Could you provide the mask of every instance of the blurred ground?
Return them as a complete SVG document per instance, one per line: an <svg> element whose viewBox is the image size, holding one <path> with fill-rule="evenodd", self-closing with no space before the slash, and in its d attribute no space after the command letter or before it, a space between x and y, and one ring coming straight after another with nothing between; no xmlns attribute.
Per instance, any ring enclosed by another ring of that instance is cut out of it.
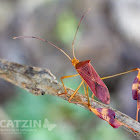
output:
<svg viewBox="0 0 140 140"><path fill-rule="evenodd" d="M60 0L40 0L36 1L30 0L0 0L0 58L5 59L23 64L47 68L60 80L60 77L77 73L75 69L64 55L55 48L38 40L32 39L23 39L13 40L13 36L27 35L31 35L43 38L48 40L62 49L72 57L72 50L71 46L78 23L84 12L91 6L91 9L82 22L75 41L75 52L76 56L80 61L89 59L94 67L101 77L110 75L129 70L140 66L140 31L139 27L140 21L140 2L136 0L120 0L116 1L110 0ZM0 131L0 140L10 140L14 139L21 140L39 140L71 139L82 140L86 139L91 140L96 139L100 140L105 139L124 140L122 139L134 140L133 136L120 128L114 129L105 122L99 119L91 113L74 105L70 104L55 97L49 96L36 97L12 85L1 79L0 82L0 119L3 120L3 118L11 120L44 120L46 117L51 123L56 124L56 128L51 131L41 128L37 128L37 132L28 132L24 133L20 132L15 134L4 134ZM138 72L134 72L126 75L104 80L109 89L111 96L111 106L135 119L136 109L136 101L132 100L131 85ZM80 79L75 78L65 79L66 85L74 89L78 86Z"/></svg>

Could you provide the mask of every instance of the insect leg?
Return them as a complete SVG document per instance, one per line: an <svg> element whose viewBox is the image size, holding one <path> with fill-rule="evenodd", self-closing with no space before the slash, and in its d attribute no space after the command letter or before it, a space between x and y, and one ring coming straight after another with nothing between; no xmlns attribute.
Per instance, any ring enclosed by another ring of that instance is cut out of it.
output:
<svg viewBox="0 0 140 140"><path fill-rule="evenodd" d="M139 110L138 106L139 102L138 104L138 98L137 101L137 110L136 117L136 121L138 121L138 116Z"/></svg>
<svg viewBox="0 0 140 140"><path fill-rule="evenodd" d="M140 108L140 97L139 92L140 90L138 90L137 97L137 110L136 117L136 121L138 121L138 116Z"/></svg>
<svg viewBox="0 0 140 140"><path fill-rule="evenodd" d="M137 68L124 72L113 75L105 77L100 78L103 79L101 80L110 78L114 77L128 73L139 70L139 68Z"/></svg>
<svg viewBox="0 0 140 140"><path fill-rule="evenodd" d="M88 87L88 86L85 82L86 86L86 89L84 84L83 82L83 85L85 94L87 97L88 102L88 106L90 106L89 98Z"/></svg>
<svg viewBox="0 0 140 140"><path fill-rule="evenodd" d="M60 95L67 94L67 91L63 81L63 79L73 77L80 75L78 74L74 75L65 76L61 77L61 81L63 85L65 92L65 93L58 94Z"/></svg>
<svg viewBox="0 0 140 140"><path fill-rule="evenodd" d="M83 80L80 84L71 96L68 101L72 103L75 103L70 101L72 100L72 99L78 91L84 82Z"/></svg>
<svg viewBox="0 0 140 140"><path fill-rule="evenodd" d="M88 102L84 102L80 101L74 102L71 101L72 99L78 91L84 82L82 79L82 82L80 84L71 96L68 101L70 102L68 103L79 103L88 104Z"/></svg>
<svg viewBox="0 0 140 140"><path fill-rule="evenodd" d="M88 106L90 106L89 96L88 89L88 84L87 87L87 94Z"/></svg>
<svg viewBox="0 0 140 140"><path fill-rule="evenodd" d="M92 95L92 99L94 99L94 92Z"/></svg>
<svg viewBox="0 0 140 140"><path fill-rule="evenodd" d="M71 103L80 103L89 104L86 102L81 102L83 101L79 102L71 102L72 99L82 85L83 83L84 85L84 83L83 79L81 83L71 96L68 101ZM75 74L77 75L72 75L61 77L61 81L63 85L65 92L66 93L57 94L60 95L67 94L67 91L63 81L63 79L77 76L80 74Z"/></svg>
<svg viewBox="0 0 140 140"><path fill-rule="evenodd" d="M137 108L136 121L138 121L138 115L140 108L140 68L137 76L138 78L138 82L137 95Z"/></svg>
<svg viewBox="0 0 140 140"><path fill-rule="evenodd" d="M83 82L83 86L85 95L87 95L84 83Z"/></svg>

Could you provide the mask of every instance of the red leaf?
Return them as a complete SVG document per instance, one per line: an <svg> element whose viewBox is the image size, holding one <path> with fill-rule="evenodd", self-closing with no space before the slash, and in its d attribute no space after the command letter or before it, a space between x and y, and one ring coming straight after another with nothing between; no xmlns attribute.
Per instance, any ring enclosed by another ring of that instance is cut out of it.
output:
<svg viewBox="0 0 140 140"><path fill-rule="evenodd" d="M117 128L123 124L116 119L115 118L115 112L113 110L104 108L100 108L94 109L90 107L89 107L92 112L94 113L100 118L108 122L113 128Z"/></svg>

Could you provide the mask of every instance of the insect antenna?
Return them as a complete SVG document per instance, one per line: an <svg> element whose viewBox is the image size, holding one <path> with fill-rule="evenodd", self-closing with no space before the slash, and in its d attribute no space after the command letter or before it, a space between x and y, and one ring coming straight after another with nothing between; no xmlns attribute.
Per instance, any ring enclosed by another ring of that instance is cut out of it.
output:
<svg viewBox="0 0 140 140"><path fill-rule="evenodd" d="M40 40L46 42L52 46L53 46L59 50L66 56L67 56L70 61L72 60L68 54L66 53L61 49L55 45L48 41L44 39L32 36L17 36L19 37L15 37L12 39L25 38L32 38Z"/></svg>
<svg viewBox="0 0 140 140"><path fill-rule="evenodd" d="M82 20L83 20L84 17L91 8L89 8L83 15L80 20L78 25L77 28L74 38L72 44L73 55L74 59L76 59L74 51L74 44L77 33L78 30Z"/></svg>

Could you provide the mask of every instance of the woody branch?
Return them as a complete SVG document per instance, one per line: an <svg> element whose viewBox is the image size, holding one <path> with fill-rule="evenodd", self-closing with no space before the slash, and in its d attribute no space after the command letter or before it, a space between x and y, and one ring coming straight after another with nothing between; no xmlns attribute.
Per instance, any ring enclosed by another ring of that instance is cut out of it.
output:
<svg viewBox="0 0 140 140"><path fill-rule="evenodd" d="M59 95L57 94L64 93L64 89L62 85L58 82L53 74L47 69L37 67L33 67L19 64L13 62L9 62L5 60L1 59L0 60L0 78L2 78L26 90L34 95L40 95L49 94L63 99L68 101L69 97L71 96L74 91L72 89L68 88L67 89L68 93L61 96L57 96ZM136 121L128 116L104 104L94 100L90 98L90 101L91 107L96 108L104 108L113 109L111 110L115 111L116 117L119 121L131 127L132 128L138 132L135 132L125 126L122 126L122 127L130 132L140 139L140 123ZM81 102L86 102L87 100L86 96L79 93L78 93L74 96L73 100L74 102L78 102L83 101ZM86 104L78 103L77 105L86 109L89 110L88 106Z"/></svg>

